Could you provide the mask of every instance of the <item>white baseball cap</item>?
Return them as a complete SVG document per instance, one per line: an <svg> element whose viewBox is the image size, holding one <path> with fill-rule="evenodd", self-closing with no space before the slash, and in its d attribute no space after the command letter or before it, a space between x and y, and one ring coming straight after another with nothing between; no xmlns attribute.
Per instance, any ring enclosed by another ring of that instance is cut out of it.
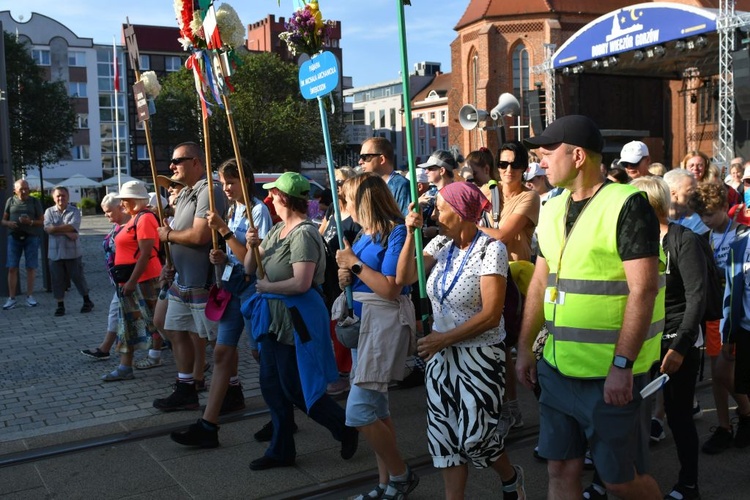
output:
<svg viewBox="0 0 750 500"><path fill-rule="evenodd" d="M527 182L531 181L535 177L542 176L546 176L545 170L541 167L539 163L535 162L531 162L528 167L524 175L524 180Z"/></svg>
<svg viewBox="0 0 750 500"><path fill-rule="evenodd" d="M631 141L622 148L618 164L623 163L638 164L643 157L649 156L649 151L646 145L640 141Z"/></svg>

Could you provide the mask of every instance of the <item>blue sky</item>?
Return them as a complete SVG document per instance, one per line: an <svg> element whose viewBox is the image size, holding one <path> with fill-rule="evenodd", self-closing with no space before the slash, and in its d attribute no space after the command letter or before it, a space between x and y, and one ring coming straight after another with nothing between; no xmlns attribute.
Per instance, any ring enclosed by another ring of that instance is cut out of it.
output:
<svg viewBox="0 0 750 500"><path fill-rule="evenodd" d="M362 86L400 77L400 51L398 37L397 0L318 0L324 18L342 21L343 74L353 77L354 86ZM12 2L11 13L14 19L19 20L21 15L26 21L34 11L57 20L68 27L78 36L93 38L96 43L110 43L114 34L120 41L120 28L127 16L132 24L142 24L176 26L172 0L133 0L118 2L103 0L27 0L23 2ZM468 5L469 0L412 0L412 6L405 7L410 72L417 61L440 61L444 72L450 71L450 44L456 37L454 27ZM228 2L237 11L244 25L261 20L268 14L287 18L299 4L299 0L282 0L280 8L275 0L236 0ZM217 1L217 6L224 2Z"/></svg>

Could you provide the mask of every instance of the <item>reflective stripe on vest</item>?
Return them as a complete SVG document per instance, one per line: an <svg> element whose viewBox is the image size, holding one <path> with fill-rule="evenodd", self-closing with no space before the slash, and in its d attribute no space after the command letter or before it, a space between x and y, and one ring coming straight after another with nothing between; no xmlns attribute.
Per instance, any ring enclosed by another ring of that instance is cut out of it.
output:
<svg viewBox="0 0 750 500"><path fill-rule="evenodd" d="M549 267L548 294L556 286L557 304L544 302L545 317L550 334L544 349L544 358L564 375L576 378L602 378L608 375L621 328L629 293L624 267L618 253L616 227L624 204L631 196L644 195L629 185L608 184L602 187L579 216L579 220L570 235L561 261L560 256L564 243L566 209L570 191L552 199L543 207L538 228L539 245ZM659 357L664 318L665 275L660 274L658 295L655 302L650 325L644 337L644 342L633 369L634 374L646 373Z"/></svg>

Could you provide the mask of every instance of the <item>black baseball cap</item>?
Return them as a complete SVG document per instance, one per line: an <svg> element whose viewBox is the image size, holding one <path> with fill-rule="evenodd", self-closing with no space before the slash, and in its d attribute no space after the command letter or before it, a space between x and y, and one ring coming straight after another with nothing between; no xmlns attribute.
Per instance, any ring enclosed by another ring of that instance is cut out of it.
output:
<svg viewBox="0 0 750 500"><path fill-rule="evenodd" d="M534 137L524 140L525 145L530 149L562 143L580 147L597 153L601 153L603 149L604 141L598 126L588 117L581 115L569 115L560 118L551 123L542 133Z"/></svg>

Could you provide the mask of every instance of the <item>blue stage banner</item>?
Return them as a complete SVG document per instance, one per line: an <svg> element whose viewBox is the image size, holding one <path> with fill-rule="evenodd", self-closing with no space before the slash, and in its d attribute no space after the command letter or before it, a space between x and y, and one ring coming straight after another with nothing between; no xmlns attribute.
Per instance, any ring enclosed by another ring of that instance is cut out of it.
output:
<svg viewBox="0 0 750 500"><path fill-rule="evenodd" d="M656 2L635 5L623 8L601 16L584 27L564 43L553 56L553 67L558 68L645 47L716 31L716 20L718 12L714 9L706 9L674 3Z"/></svg>

